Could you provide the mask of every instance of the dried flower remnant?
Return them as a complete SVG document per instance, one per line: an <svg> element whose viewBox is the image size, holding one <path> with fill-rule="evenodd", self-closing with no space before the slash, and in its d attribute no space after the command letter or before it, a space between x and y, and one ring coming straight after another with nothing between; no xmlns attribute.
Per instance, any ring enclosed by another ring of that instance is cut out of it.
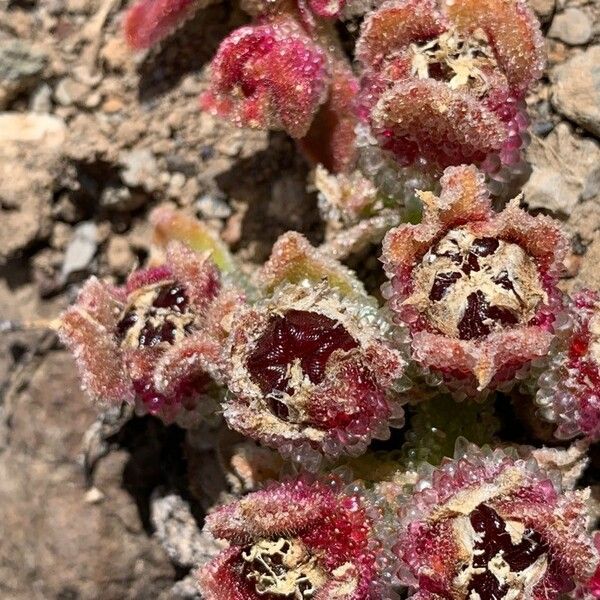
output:
<svg viewBox="0 0 600 600"><path fill-rule="evenodd" d="M593 441L600 440L600 294L590 290L583 290L573 296L568 311L570 321L568 326L558 334L554 347L549 356L549 361L539 379L536 400L541 407L543 416L549 420L557 423L556 435L560 438L565 439L581 435Z"/></svg>
<svg viewBox="0 0 600 600"><path fill-rule="evenodd" d="M422 600L453 598L464 600L557 600L565 594L576 594L584 591L598 563L598 554L588 530L590 518L588 512L589 490L562 491L557 477L542 470L534 459L514 459L501 450L492 452L468 446L428 475L421 475L410 498L400 509L400 533L396 550L402 561L400 579L416 593L411 598Z"/></svg>
<svg viewBox="0 0 600 600"><path fill-rule="evenodd" d="M334 476L327 482L302 477L271 485L261 491L253 493L232 504L224 506L207 517L206 526L214 536L230 541L230 547L199 570L198 577L201 591L206 600L258 600L265 598L328 600L385 600L388 596L383 574L386 569L391 576L393 558L385 554L376 537L376 527L382 528L381 515L374 508L369 497L356 486L345 490L341 480Z"/></svg>
<svg viewBox="0 0 600 600"><path fill-rule="evenodd" d="M390 151L403 166L418 163L434 170L463 163L478 163L487 171L494 173L503 165L514 166L521 160L520 149L526 140L524 134L528 123L522 103L525 94L532 83L541 76L543 66L542 37L536 18L523 0L389 0L365 18L356 53L364 68L362 96L362 115L369 122L383 148Z"/></svg>
<svg viewBox="0 0 600 600"><path fill-rule="evenodd" d="M348 272L329 259L318 262L318 254L314 251L305 258L304 265L307 277L303 280L293 268L293 257L299 257L299 236L291 234L276 243L272 258L264 267L262 277L265 282L280 281L270 297L253 306L245 307L237 313L229 341L230 369L228 384L231 394L225 402L224 415L231 428L277 449L285 456L302 462L310 469L318 467L322 453L332 458L342 453L361 454L373 438L389 436L388 424L401 424L403 414L391 386L403 373L404 361L400 352L391 347L389 337L391 329L371 300L347 283ZM316 279L318 266L323 280Z"/></svg>
<svg viewBox="0 0 600 600"><path fill-rule="evenodd" d="M165 265L134 271L125 287L116 287L92 278L84 285L77 302L64 313L60 332L62 340L75 354L86 390L95 401L106 404L137 403L141 410L170 421L183 412L190 411L202 413L213 408L207 397L214 380L221 379L222 368L221 347L226 332L220 330L224 310L230 310L230 295L223 293L219 272L207 256L196 254L181 244L172 243L168 246Z"/></svg>
<svg viewBox="0 0 600 600"><path fill-rule="evenodd" d="M557 222L547 217L532 217L519 208L515 199L499 214L493 212L481 173L474 167L448 167L441 180L442 192L438 198L428 191L420 194L425 206L423 222L418 225L402 225L389 232L384 242L383 261L391 284L384 289L391 307L411 331L413 358L422 366L441 373L447 382L469 388L473 380L479 390L493 387L515 376L519 369L547 353L552 339L555 316L561 305L561 295L556 286L566 248L566 240Z"/></svg>
<svg viewBox="0 0 600 600"><path fill-rule="evenodd" d="M326 100L330 74L326 53L313 42L293 18L280 16L254 25L245 26L236 30L222 42L212 62L210 88L201 98L201 107L214 114L231 119L240 126L286 130L292 137L301 138L306 134L319 107Z"/></svg>

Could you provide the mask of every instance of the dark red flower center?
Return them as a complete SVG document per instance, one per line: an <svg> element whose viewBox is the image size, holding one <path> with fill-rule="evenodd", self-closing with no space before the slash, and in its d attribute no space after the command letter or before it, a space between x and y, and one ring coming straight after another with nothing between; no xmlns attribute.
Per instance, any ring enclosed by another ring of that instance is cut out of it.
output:
<svg viewBox="0 0 600 600"><path fill-rule="evenodd" d="M473 569L486 569L471 576L468 592L476 592L481 600L503 600L511 589L508 574L521 573L530 567L541 557L548 554L548 546L537 531L525 528L522 533L517 533L512 536L509 532L509 525L498 514L495 510L485 504L481 504L470 514L470 522L478 537L473 549L474 553L472 564Z"/></svg>
<svg viewBox="0 0 600 600"><path fill-rule="evenodd" d="M276 391L290 394L294 391L289 387L290 369L294 363L299 363L303 373L314 384L318 384L323 380L327 363L332 353L337 350L350 351L359 345L341 324L323 314L307 311L291 310L282 315L275 315L271 317L265 330L258 340L254 349L247 360L247 367L253 379L265 395Z"/></svg>
<svg viewBox="0 0 600 600"><path fill-rule="evenodd" d="M418 306L434 327L447 335L464 340L478 339L500 328L526 323L532 319L540 302L545 296L534 260L518 245L491 237L477 237L464 228L451 231L428 252L413 273L414 287L412 303Z"/></svg>
<svg viewBox="0 0 600 600"><path fill-rule="evenodd" d="M193 316L189 308L189 301L184 287L176 282L167 282L159 285L138 289L130 294L130 303L117 325L116 334L119 341L122 345L136 348L153 347L163 343L173 344L179 339L191 332L193 324Z"/></svg>

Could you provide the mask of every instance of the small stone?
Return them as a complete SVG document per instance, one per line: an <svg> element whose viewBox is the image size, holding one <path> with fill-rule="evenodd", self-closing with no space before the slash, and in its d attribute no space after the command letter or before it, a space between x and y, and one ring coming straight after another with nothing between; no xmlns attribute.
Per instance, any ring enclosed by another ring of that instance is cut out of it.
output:
<svg viewBox="0 0 600 600"><path fill-rule="evenodd" d="M109 210L120 212L130 212L137 209L145 203L147 199L147 195L143 192L138 190L131 190L127 187L123 186L106 186L102 191L100 198L100 205Z"/></svg>
<svg viewBox="0 0 600 600"><path fill-rule="evenodd" d="M57 197L52 207L52 214L55 219L73 224L84 219L84 212L81 206L75 201L70 192L62 192Z"/></svg>
<svg viewBox="0 0 600 600"><path fill-rule="evenodd" d="M109 98L103 103L102 108L103 111L110 114L118 112L122 109L124 105L121 99L114 97Z"/></svg>
<svg viewBox="0 0 600 600"><path fill-rule="evenodd" d="M171 175L167 192L169 196L176 198L180 195L182 189L186 182L185 176L181 173L178 172Z"/></svg>
<svg viewBox="0 0 600 600"><path fill-rule="evenodd" d="M103 77L102 72L95 70L90 70L89 66L82 65L78 65L73 67L71 71L73 79L91 88L95 87L102 81Z"/></svg>
<svg viewBox="0 0 600 600"><path fill-rule="evenodd" d="M66 7L69 13L76 13L91 14L94 10L96 4L95 0L67 0Z"/></svg>
<svg viewBox="0 0 600 600"><path fill-rule="evenodd" d="M61 270L61 281L65 281L71 273L86 270L89 266L97 250L97 227L95 223L90 221L81 223L75 227L73 236L66 249Z"/></svg>
<svg viewBox="0 0 600 600"><path fill-rule="evenodd" d="M548 34L549 37L558 39L570 45L582 45L587 43L593 35L592 20L584 11L578 8L567 8L564 12L555 16Z"/></svg>
<svg viewBox="0 0 600 600"><path fill-rule="evenodd" d="M84 497L86 503L91 504L97 504L103 501L105 497L101 490L94 486L89 489L86 493Z"/></svg>
<svg viewBox="0 0 600 600"><path fill-rule="evenodd" d="M130 248L128 240L122 236L112 236L109 240L106 251L106 256L109 268L114 273L120 276L126 276L134 267L136 258Z"/></svg>
<svg viewBox="0 0 600 600"><path fill-rule="evenodd" d="M554 13L556 5L556 0L530 0L529 3L531 7L534 11L540 20L545 23L549 21Z"/></svg>
<svg viewBox="0 0 600 600"><path fill-rule="evenodd" d="M145 128L144 123L140 120L126 120L117 128L116 137L126 146L131 146L143 135Z"/></svg>
<svg viewBox="0 0 600 600"><path fill-rule="evenodd" d="M232 213L231 207L222 199L212 194L205 194L196 201L196 208L201 213L204 218L215 219L227 219Z"/></svg>
<svg viewBox="0 0 600 600"><path fill-rule="evenodd" d="M114 71L123 71L131 61L131 53L125 42L123 36L119 36L111 39L105 44L101 51L100 55L110 69Z"/></svg>
<svg viewBox="0 0 600 600"><path fill-rule="evenodd" d="M54 92L54 97L57 102L63 106L69 106L73 104L82 104L90 89L86 85L69 78L64 78L57 85Z"/></svg>
<svg viewBox="0 0 600 600"><path fill-rule="evenodd" d="M47 84L42 82L34 91L31 96L30 103L30 111L40 114L46 114L50 112L52 107L52 88Z"/></svg>
<svg viewBox="0 0 600 600"><path fill-rule="evenodd" d="M66 127L63 120L55 116L30 113L5 112L0 114L0 142L13 142L43 144L48 149L58 148L64 143L66 135Z"/></svg>
<svg viewBox="0 0 600 600"><path fill-rule="evenodd" d="M600 67L600 46L590 46L585 52L575 55L565 63L556 67L551 74L553 85L552 104L559 112L596 136L600 136Z"/></svg>
<svg viewBox="0 0 600 600"><path fill-rule="evenodd" d="M181 89L184 94L188 96L197 96L201 93L202 89L202 85L200 81L197 76L193 75L187 75L183 80L181 85Z"/></svg>
<svg viewBox="0 0 600 600"><path fill-rule="evenodd" d="M197 170L195 164L192 162L187 160L181 156L173 153L170 153L165 156L167 167L170 172L178 172L182 173L187 177L191 177L195 175Z"/></svg>
<svg viewBox="0 0 600 600"><path fill-rule="evenodd" d="M139 149L127 152L121 152L119 156L119 162L122 167L121 173L121 177L124 183L130 187L142 187L149 191L153 191L156 187L156 177L158 172L158 168L156 160L152 152L147 149Z"/></svg>
<svg viewBox="0 0 600 600"><path fill-rule="evenodd" d="M66 248L72 235L72 230L70 226L62 222L58 221L54 223L52 234L50 241L52 247L61 250Z"/></svg>
<svg viewBox="0 0 600 600"><path fill-rule="evenodd" d="M577 255L573 253L569 253L566 257L564 261L564 267L563 278L571 278L576 277L580 270L582 262L582 256Z"/></svg>
<svg viewBox="0 0 600 600"><path fill-rule="evenodd" d="M16 39L9 41L3 41L0 45L0 109L5 107L15 96L34 86L37 79L44 69L47 62L47 55L33 48L25 42Z"/></svg>
<svg viewBox="0 0 600 600"><path fill-rule="evenodd" d="M598 269L598 264L600 264L600 236L596 234L596 237L588 248L586 253L582 258L581 268L580 269L577 278L577 288L587 287L595 290L600 289L600 269Z"/></svg>
<svg viewBox="0 0 600 600"><path fill-rule="evenodd" d="M220 139L215 146L216 150L221 153L229 157L234 157L238 155L242 147L242 140L238 133L236 132L225 136Z"/></svg>
<svg viewBox="0 0 600 600"><path fill-rule="evenodd" d="M100 92L95 91L89 94L85 100L84 105L87 108L95 108L99 106L102 100L102 96Z"/></svg>

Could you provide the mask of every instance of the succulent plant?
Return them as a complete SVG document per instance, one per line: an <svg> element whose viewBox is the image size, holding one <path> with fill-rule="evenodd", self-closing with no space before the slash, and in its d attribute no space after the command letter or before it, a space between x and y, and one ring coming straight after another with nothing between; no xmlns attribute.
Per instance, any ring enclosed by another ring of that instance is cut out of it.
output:
<svg viewBox="0 0 600 600"><path fill-rule="evenodd" d="M466 163L480 164L489 172L495 173L503 165L515 165L521 160L520 151L528 121L521 103L530 84L541 76L543 66L542 41L537 20L524 1L518 0L508 2L460 0L388 0L368 15L363 23L355 54L364 66L361 109L383 148L392 152L401 164L412 164L420 160L422 166L435 169Z"/></svg>
<svg viewBox="0 0 600 600"><path fill-rule="evenodd" d="M347 484L335 475L321 481L303 476L273 484L238 501L222 507L207 518L207 528L216 537L230 541L230 546L215 559L202 567L198 574L201 590L207 600L258 600L262 598L278 598L326 600L334 598L341 600L386 600L391 598L388 581L394 577L394 558L384 544L387 523L369 495L359 486Z"/></svg>
<svg viewBox="0 0 600 600"><path fill-rule="evenodd" d="M315 467L321 454L334 458L341 453L363 453L372 437L384 438L389 436L389 424L402 425L403 411L391 385L401 377L405 363L402 353L392 347L390 341L391 326L343 268L323 258L298 235L288 234L276 242L271 259L265 264L258 278L265 290L273 290L265 299L238 312L228 342L229 375L228 382L230 393L225 402L224 416L230 427L279 450L283 454ZM304 286L298 278L305 279L312 274L316 281Z"/></svg>
<svg viewBox="0 0 600 600"><path fill-rule="evenodd" d="M493 451L466 445L459 449L454 460L446 460L440 467L421 474L410 497L400 506L400 525L396 550L401 560L401 579L414 591L413 600L436 600L441 598L555 600L568 593L575 594L586 590L598 561L598 553L589 534L588 504L590 491L562 491L557 475L543 471L534 459L517 458L500 449Z"/></svg>
<svg viewBox="0 0 600 600"><path fill-rule="evenodd" d="M544 67L540 28L524 0L387 0L374 6L365 1L246 0L241 4L251 20L223 39L210 66L202 108L239 126L286 131L316 168L314 177L329 238L318 248L296 231L280 236L263 266L242 264L206 225L181 211L160 207L151 214L154 242L147 266L134 271L123 286L90 278L61 319L60 337L75 355L86 390L95 401L110 405L135 404L139 411L192 429L210 415L229 436L226 476L237 498L206 516L206 530L229 546L197 571L200 589L206 600L390 600L407 591L413 600L551 600L600 597L599 537L589 530L597 513L587 489L575 489L587 462L588 443L600 440L600 292L588 289L569 296L558 288L568 241L557 220L527 213L516 198L497 211L489 189L522 167L522 150L528 139L524 97ZM141 50L159 42L209 0L141 0L128 11L124 26L130 46ZM504 430L524 415L539 425L540 416L552 422L558 439L582 438L568 448L536 448L507 441ZM387 275L381 294L340 260L360 261L369 245L378 245L384 235L381 258L385 273L369 273L379 284ZM362 20L354 50L337 32ZM512 413L503 393L519 397L521 412ZM267 483L283 467L296 475ZM369 488L343 473L351 465Z"/></svg>
<svg viewBox="0 0 600 600"><path fill-rule="evenodd" d="M450 382L463 387L473 386L478 390L493 387L515 376L519 369L548 352L553 336L553 322L562 305L561 295L556 286L566 248L566 239L557 222L544 216L533 217L520 209L516 199L500 213L493 212L482 174L473 165L447 168L441 180L442 193L437 196L430 192L420 193L425 207L423 221L417 225L402 224L389 232L384 241L383 260L390 282L386 294L391 307L411 331L413 359L425 367L439 372Z"/></svg>

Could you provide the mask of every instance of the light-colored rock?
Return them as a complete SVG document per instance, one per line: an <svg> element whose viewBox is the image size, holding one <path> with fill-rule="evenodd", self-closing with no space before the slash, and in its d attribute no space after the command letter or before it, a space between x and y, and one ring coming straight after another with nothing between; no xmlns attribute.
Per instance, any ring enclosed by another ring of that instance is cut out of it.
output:
<svg viewBox="0 0 600 600"><path fill-rule="evenodd" d="M109 39L101 50L100 56L107 64L110 69L115 70L124 70L131 61L131 52L125 41L124 36L120 35L119 36Z"/></svg>
<svg viewBox="0 0 600 600"><path fill-rule="evenodd" d="M5 112L0 114L0 143L7 142L17 142L41 144L47 149L55 149L59 147L64 143L66 135L66 127L64 121L57 117L49 115L29 113Z"/></svg>
<svg viewBox="0 0 600 600"><path fill-rule="evenodd" d="M38 50L33 49L30 45L21 40L14 39L9 41L4 40L0 42L0 108L5 108L10 101L18 94L34 86L37 79L44 69L47 62L47 56Z"/></svg>
<svg viewBox="0 0 600 600"><path fill-rule="evenodd" d="M224 548L225 544L217 542L208 532L203 532L199 527L191 512L189 504L178 495L174 494L162 495L156 492L151 502L151 518L155 531L155 535L171 560L178 565L185 567L196 567L210 560Z"/></svg>
<svg viewBox="0 0 600 600"><path fill-rule="evenodd" d="M595 239L588 248L586 253L583 258L582 264L577 277L576 281L577 287L587 287L596 290L600 289L600 270L598 266L600 263L600 233L597 233ZM595 210L599 210L597 206Z"/></svg>
<svg viewBox="0 0 600 600"><path fill-rule="evenodd" d="M119 162L122 167L121 173L121 177L124 183L130 187L142 187L150 192L155 189L158 170L157 162L152 152L147 149L139 149L127 152L121 152L119 156Z"/></svg>
<svg viewBox="0 0 600 600"><path fill-rule="evenodd" d="M556 5L556 0L530 0L529 3L532 8L538 17L542 22L546 22L550 20L550 19L554 13Z"/></svg>
<svg viewBox="0 0 600 600"><path fill-rule="evenodd" d="M108 265L111 271L122 276L126 275L131 271L134 266L136 258L130 248L128 241L124 236L114 236L110 237L106 251Z"/></svg>
<svg viewBox="0 0 600 600"><path fill-rule="evenodd" d="M147 200L147 196L145 192L137 190L132 190L124 186L118 186L108 185L102 191L100 197L100 205L112 211L123 212L129 212L135 210L144 204Z"/></svg>
<svg viewBox="0 0 600 600"><path fill-rule="evenodd" d="M84 270L88 267L96 252L98 243L97 228L95 222L82 222L75 228L73 236L66 249L61 271L61 278L64 282L70 273Z"/></svg>
<svg viewBox="0 0 600 600"><path fill-rule="evenodd" d="M211 219L224 219L229 217L232 212L231 207L227 204L223 198L219 197L215 194L208 193L200 197L196 202L196 208L199 210L203 217Z"/></svg>
<svg viewBox="0 0 600 600"><path fill-rule="evenodd" d="M570 45L581 45L585 44L591 39L593 32L592 21L589 14L578 8L570 7L563 12L555 16L548 34L549 37L558 39Z"/></svg>
<svg viewBox="0 0 600 600"><path fill-rule="evenodd" d="M96 411L80 389L80 381L68 352L50 352L37 368L30 369L3 418L10 419L11 429L8 447L0 455L0 598L14 600L39 599L117 600L155 598L172 587L174 579L173 567L157 541L144 530L132 488L125 483L133 468L140 481L149 481L150 460L144 466L127 451L117 450L98 460L91 483L104 497L103 502L86 502L86 482L81 463L82 438L95 416Z"/></svg>
<svg viewBox="0 0 600 600"><path fill-rule="evenodd" d="M35 89L31 95L30 102L30 110L33 112L42 114L49 113L52 107L52 90L48 84L42 83Z"/></svg>
<svg viewBox="0 0 600 600"><path fill-rule="evenodd" d="M577 54L567 61L554 69L551 76L553 82L552 95L552 103L559 112L595 135L600 136L600 46L596 45L588 48L585 52Z"/></svg>
<svg viewBox="0 0 600 600"><path fill-rule="evenodd" d="M43 142L36 145L16 143L12 140L18 132L3 129L2 123L11 121L0 117L0 264L29 247L33 243L49 236L51 229L50 215L54 184L54 178L58 169L59 153L46 151Z"/></svg>
<svg viewBox="0 0 600 600"><path fill-rule="evenodd" d="M536 209L540 208L564 215L570 215L580 201L588 200L600 193L600 146L596 141L575 135L568 124L561 123L545 138L534 137L527 154L533 170L530 178L523 189L525 199L530 208Z"/></svg>
<svg viewBox="0 0 600 600"><path fill-rule="evenodd" d="M73 104L82 105L90 89L86 85L71 78L64 78L57 85L54 92L54 97L57 102L63 106L69 106Z"/></svg>

